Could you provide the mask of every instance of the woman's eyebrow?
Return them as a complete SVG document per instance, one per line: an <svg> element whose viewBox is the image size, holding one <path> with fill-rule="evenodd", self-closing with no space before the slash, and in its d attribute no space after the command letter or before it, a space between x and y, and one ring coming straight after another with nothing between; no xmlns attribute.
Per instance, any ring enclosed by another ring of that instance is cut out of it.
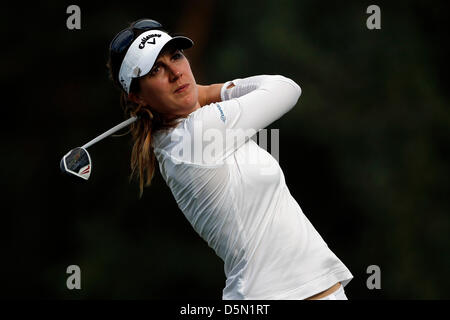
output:
<svg viewBox="0 0 450 320"><path fill-rule="evenodd" d="M174 49L167 50L162 53L158 58L154 64L154 66L152 67L158 66L164 63L161 61L161 57L167 54L171 56L179 50L179 49L174 48Z"/></svg>

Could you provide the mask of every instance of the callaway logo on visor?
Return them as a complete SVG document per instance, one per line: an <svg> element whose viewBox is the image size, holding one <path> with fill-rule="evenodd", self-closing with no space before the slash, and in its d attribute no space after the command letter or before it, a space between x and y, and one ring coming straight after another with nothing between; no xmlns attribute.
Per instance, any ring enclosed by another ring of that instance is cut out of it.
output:
<svg viewBox="0 0 450 320"><path fill-rule="evenodd" d="M141 42L139 46L140 49L142 49L144 48L146 43L153 44L155 44L155 40L154 37L161 37L161 34L152 34L148 35L143 38L142 38ZM152 39L152 41L147 41L150 39Z"/></svg>

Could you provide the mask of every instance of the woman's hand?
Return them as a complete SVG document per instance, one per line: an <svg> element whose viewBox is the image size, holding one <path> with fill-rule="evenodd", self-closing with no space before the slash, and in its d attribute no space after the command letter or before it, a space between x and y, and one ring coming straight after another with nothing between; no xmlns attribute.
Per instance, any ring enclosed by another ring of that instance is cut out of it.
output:
<svg viewBox="0 0 450 320"><path fill-rule="evenodd" d="M198 100L201 107L216 102L220 102L221 98L220 94L223 83L219 84L206 85L201 85L197 84L198 92Z"/></svg>

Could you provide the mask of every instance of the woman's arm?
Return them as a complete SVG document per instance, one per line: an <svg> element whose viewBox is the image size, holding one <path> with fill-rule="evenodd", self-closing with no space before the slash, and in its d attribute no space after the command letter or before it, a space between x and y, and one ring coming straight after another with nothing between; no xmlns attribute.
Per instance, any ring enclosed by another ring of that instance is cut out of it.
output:
<svg viewBox="0 0 450 320"><path fill-rule="evenodd" d="M236 113L236 115L228 118L237 120L228 125L237 129L253 129L258 130L266 127L278 119L295 106L301 94L301 88L292 80L283 76L277 75L260 75L226 82L222 88L221 96L221 100L226 102L219 103L224 107L225 113ZM226 103L236 101L240 107L238 107ZM234 87L228 89L229 84L233 83ZM236 107L237 111L233 112Z"/></svg>
<svg viewBox="0 0 450 320"><path fill-rule="evenodd" d="M221 84L215 84L207 86L199 86L199 102L204 106L215 103L216 107L208 108L212 110L201 112L202 116L209 119L205 122L210 126L216 128L252 129L257 130L264 128L277 120L292 108L297 102L301 94L301 88L292 80L283 76L277 75L260 75L241 79L237 79ZM215 116L219 116L220 120L216 119L217 123L213 120ZM219 111L219 107L224 110Z"/></svg>
<svg viewBox="0 0 450 320"><path fill-rule="evenodd" d="M301 94L301 88L291 79L278 75L262 75L229 81L222 84L201 87L203 104L209 99L209 104L205 105L189 119L186 127L193 132L197 124L201 121L201 128L208 138L202 140L203 146L200 150L214 150L212 162L223 160L240 147L257 132L266 127L281 117L295 106ZM216 142L210 146L211 140ZM220 98L217 96L220 88ZM198 159L202 158L201 154Z"/></svg>

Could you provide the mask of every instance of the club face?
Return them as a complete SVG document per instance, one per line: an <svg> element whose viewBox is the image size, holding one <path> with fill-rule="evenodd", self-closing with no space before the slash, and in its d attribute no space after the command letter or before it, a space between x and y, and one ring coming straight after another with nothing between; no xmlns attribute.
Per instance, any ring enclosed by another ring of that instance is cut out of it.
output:
<svg viewBox="0 0 450 320"><path fill-rule="evenodd" d="M77 148L73 149L66 154L62 159L60 165L62 171L69 174L88 180L90 176L92 169L92 165L90 156L86 149L80 147Z"/></svg>

